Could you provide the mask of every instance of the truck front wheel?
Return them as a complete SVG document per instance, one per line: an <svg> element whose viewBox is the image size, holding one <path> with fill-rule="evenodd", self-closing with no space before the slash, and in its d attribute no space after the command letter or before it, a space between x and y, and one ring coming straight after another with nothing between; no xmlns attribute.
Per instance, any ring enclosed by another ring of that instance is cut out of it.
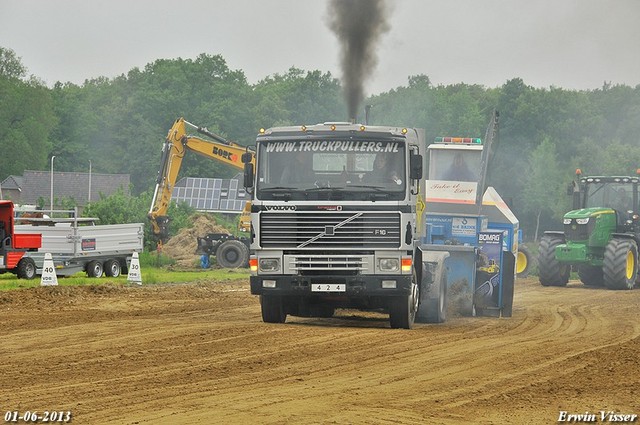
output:
<svg viewBox="0 0 640 425"><path fill-rule="evenodd" d="M633 289L637 277L638 259L638 249L636 243L630 239L613 239L606 245L603 263L604 284L608 289Z"/></svg>
<svg viewBox="0 0 640 425"><path fill-rule="evenodd" d="M19 262L17 268L17 274L18 278L25 279L29 280L35 278L36 274L36 265L33 259L28 257L23 257Z"/></svg>
<svg viewBox="0 0 640 425"><path fill-rule="evenodd" d="M557 260L555 254L556 247L565 242L562 237L555 235L545 235L540 239L538 264L539 280L542 286L564 286L568 283L570 272L570 265L561 263Z"/></svg>
<svg viewBox="0 0 640 425"><path fill-rule="evenodd" d="M389 314L391 328L398 328L411 329L413 326L418 308L419 300L419 292L418 285L414 277L411 284L411 290L408 295L394 298L390 301Z"/></svg>
<svg viewBox="0 0 640 425"><path fill-rule="evenodd" d="M263 322L268 323L284 323L286 319L286 313L284 309L282 298L280 296L266 295L260 295L261 309Z"/></svg>

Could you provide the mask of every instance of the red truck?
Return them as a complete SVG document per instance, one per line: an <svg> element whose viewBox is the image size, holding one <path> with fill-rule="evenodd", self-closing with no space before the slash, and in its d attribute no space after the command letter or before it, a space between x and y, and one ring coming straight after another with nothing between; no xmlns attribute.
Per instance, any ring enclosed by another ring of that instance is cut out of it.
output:
<svg viewBox="0 0 640 425"><path fill-rule="evenodd" d="M33 279L36 275L36 265L33 259L25 256L25 252L36 251L42 246L42 238L41 234L31 233L24 233L18 234L14 233L14 205L12 201L6 200L0 200L0 274L10 272L16 275L20 278L29 279Z"/></svg>

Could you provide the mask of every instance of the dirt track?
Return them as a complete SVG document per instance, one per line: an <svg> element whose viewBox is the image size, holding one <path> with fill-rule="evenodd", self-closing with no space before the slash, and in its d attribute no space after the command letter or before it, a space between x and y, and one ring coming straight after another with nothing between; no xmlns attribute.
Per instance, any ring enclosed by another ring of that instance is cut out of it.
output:
<svg viewBox="0 0 640 425"><path fill-rule="evenodd" d="M513 317L506 319L454 317L442 325L421 324L411 331L389 329L386 316L339 311L334 319L289 318L284 325L262 324L257 298L249 294L246 281L203 284L131 287L59 287L0 292L1 329L0 338L0 414L10 411L71 410L74 424L240 423L263 424L467 424L556 424L561 410L573 414L596 413L609 410L640 415L640 291L612 291L586 288L575 282L567 288L544 288L531 278L517 283Z"/></svg>

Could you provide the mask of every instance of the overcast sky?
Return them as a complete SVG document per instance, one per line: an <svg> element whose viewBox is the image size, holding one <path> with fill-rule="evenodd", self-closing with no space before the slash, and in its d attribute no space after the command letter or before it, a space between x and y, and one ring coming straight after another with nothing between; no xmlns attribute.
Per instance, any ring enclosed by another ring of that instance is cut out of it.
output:
<svg viewBox="0 0 640 425"><path fill-rule="evenodd" d="M328 1L317 0L0 0L0 46L14 50L30 73L42 79L50 86L57 81L82 84L84 80L101 76L114 77L162 58L195 58L201 53L224 56L230 69L243 71L251 84L275 73L285 73L291 66L306 70L328 71L340 79L339 44L327 25ZM388 19L390 29L378 42L378 64L365 87L366 94L375 94L406 85L409 75L426 74L435 85L463 83L497 87L516 77L535 87L560 87L570 89L597 89L605 82L635 86L640 83L640 0L394 0Z"/></svg>

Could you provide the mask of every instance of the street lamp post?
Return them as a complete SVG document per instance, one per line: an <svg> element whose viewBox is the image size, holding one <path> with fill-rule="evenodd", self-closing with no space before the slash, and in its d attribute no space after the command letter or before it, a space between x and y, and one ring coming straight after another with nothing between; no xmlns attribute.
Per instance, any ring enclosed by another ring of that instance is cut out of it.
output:
<svg viewBox="0 0 640 425"><path fill-rule="evenodd" d="M54 173L54 169L53 167L55 155L54 154L51 158L51 166L50 185L51 183L50 190L50 206L51 214L53 214L53 192L54 176L53 171Z"/></svg>
<svg viewBox="0 0 640 425"><path fill-rule="evenodd" d="M92 180L91 182L92 174L92 163L90 159L89 162L89 183L88 196L88 200L87 204L90 204L91 200L91 188Z"/></svg>

